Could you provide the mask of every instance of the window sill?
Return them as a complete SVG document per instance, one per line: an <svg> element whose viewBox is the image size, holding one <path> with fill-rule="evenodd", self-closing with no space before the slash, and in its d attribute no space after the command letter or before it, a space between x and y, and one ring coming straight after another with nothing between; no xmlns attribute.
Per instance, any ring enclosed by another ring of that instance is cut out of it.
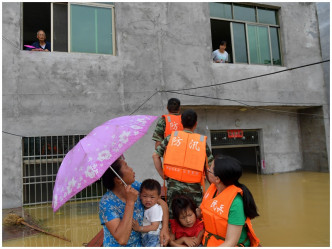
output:
<svg viewBox="0 0 332 249"><path fill-rule="evenodd" d="M242 67L265 67L272 68L270 67L277 68L285 68L287 67L278 65L262 64L256 64L240 63L216 63L212 62L212 65L215 65L215 67L224 66L233 65L231 66L237 67L241 66Z"/></svg>
<svg viewBox="0 0 332 249"><path fill-rule="evenodd" d="M59 51L48 51L48 53L61 53L72 54L81 54L90 55L94 55L101 56L99 55L110 56L116 56L115 54L111 54L95 53L91 53L79 52L75 52ZM28 52L44 53L47 53L45 50L45 52L43 51L35 51L25 50L21 50L19 51Z"/></svg>

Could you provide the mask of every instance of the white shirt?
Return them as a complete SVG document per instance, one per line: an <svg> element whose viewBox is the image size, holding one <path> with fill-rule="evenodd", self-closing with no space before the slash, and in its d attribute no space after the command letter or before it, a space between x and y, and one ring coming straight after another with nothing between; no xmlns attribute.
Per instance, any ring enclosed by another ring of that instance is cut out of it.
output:
<svg viewBox="0 0 332 249"><path fill-rule="evenodd" d="M162 226L161 222L162 220L163 212L161 207L159 204L155 204L155 205L144 211L143 226L151 225L152 222L160 221L160 223L158 229L155 231L150 231L149 234L154 234L158 235L160 232Z"/></svg>
<svg viewBox="0 0 332 249"><path fill-rule="evenodd" d="M222 60L220 63L226 63L224 62L228 61L228 54L225 50L222 54L219 50L218 48L217 50L213 51L212 56L214 61L219 60L223 59Z"/></svg>

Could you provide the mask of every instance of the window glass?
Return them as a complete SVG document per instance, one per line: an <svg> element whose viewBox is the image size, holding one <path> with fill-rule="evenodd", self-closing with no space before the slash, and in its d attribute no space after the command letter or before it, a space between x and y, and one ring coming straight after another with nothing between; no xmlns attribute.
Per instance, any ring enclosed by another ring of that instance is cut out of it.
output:
<svg viewBox="0 0 332 249"><path fill-rule="evenodd" d="M234 19L239 20L254 22L256 22L255 8L250 6L248 6L234 5Z"/></svg>
<svg viewBox="0 0 332 249"><path fill-rule="evenodd" d="M272 10L258 8L258 20L260 23L273 24L277 25L276 11Z"/></svg>
<svg viewBox="0 0 332 249"><path fill-rule="evenodd" d="M248 39L249 43L250 59L250 63L257 64L271 64L270 52L269 41L268 32L268 28L259 26L248 25Z"/></svg>
<svg viewBox="0 0 332 249"><path fill-rule="evenodd" d="M271 46L272 50L273 62L274 65L281 65L281 61L279 40L278 29L276 28L272 28L271 26L270 30Z"/></svg>
<svg viewBox="0 0 332 249"><path fill-rule="evenodd" d="M68 50L68 27L67 8L67 4L53 3L53 51L58 51L67 52Z"/></svg>
<svg viewBox="0 0 332 249"><path fill-rule="evenodd" d="M223 18L232 19L232 15L231 4L221 3L209 3L210 11L210 16L212 17L216 17Z"/></svg>
<svg viewBox="0 0 332 249"><path fill-rule="evenodd" d="M98 8L99 13L97 16L97 22L98 34L97 32L98 48L97 53L109 54L113 54L112 43L112 9L108 8Z"/></svg>
<svg viewBox="0 0 332 249"><path fill-rule="evenodd" d="M248 61L247 56L246 37L245 32L245 28L244 24L236 23L232 23L233 33L233 35L234 39L233 39L235 55L235 62L240 63L247 63Z"/></svg>
<svg viewBox="0 0 332 249"><path fill-rule="evenodd" d="M100 53L107 54L113 54L112 41L112 8L103 8L77 5L71 4L71 51L74 52Z"/></svg>

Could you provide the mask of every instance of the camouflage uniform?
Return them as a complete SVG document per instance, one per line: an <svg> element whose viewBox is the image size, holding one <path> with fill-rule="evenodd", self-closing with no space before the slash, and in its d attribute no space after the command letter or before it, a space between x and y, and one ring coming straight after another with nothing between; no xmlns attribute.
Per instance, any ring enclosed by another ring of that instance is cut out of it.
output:
<svg viewBox="0 0 332 249"><path fill-rule="evenodd" d="M164 139L164 135L166 127L166 122L164 117L160 117L157 122L157 124L151 140L158 141L162 142ZM170 113L173 115L180 115L182 114L174 113Z"/></svg>
<svg viewBox="0 0 332 249"><path fill-rule="evenodd" d="M167 184L167 203L169 207L169 218L173 220L173 216L171 206L172 201L176 195L181 194L186 195L192 198L198 207L201 204L202 200L202 191L201 184L199 183L186 183L182 182L169 178L168 177ZM155 152L162 158L164 154L167 146L170 139L171 135L170 135L166 137L156 149ZM210 149L208 145L206 145L206 153L208 160L208 164L211 165L211 164L214 159ZM184 130L184 132L193 133L190 131Z"/></svg>

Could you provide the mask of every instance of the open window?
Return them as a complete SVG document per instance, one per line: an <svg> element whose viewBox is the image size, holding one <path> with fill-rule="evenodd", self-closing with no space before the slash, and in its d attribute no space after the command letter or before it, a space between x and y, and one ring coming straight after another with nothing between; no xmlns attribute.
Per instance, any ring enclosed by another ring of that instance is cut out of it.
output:
<svg viewBox="0 0 332 249"><path fill-rule="evenodd" d="M50 3L41 2L39 3L33 2L35 3L23 3L23 45L30 45L36 41L38 41L36 37L37 37L37 30L44 30L46 37L47 41L50 41L51 37L51 7Z"/></svg>
<svg viewBox="0 0 332 249"><path fill-rule="evenodd" d="M93 53L102 54L115 54L114 19L114 4L106 2L98 3L71 3L57 2L55 3L23 3L23 41L24 45L29 45L36 41L36 32L41 29L45 30L47 40L51 42L52 51L71 52Z"/></svg>
<svg viewBox="0 0 332 249"><path fill-rule="evenodd" d="M227 45L226 46L226 50L228 54L228 62L231 63L233 62L232 55L232 48L231 35L231 31L230 27L231 23L228 21L223 21L211 19L211 24L212 42L213 51L217 49L219 49L220 43L222 41L226 41Z"/></svg>
<svg viewBox="0 0 332 249"><path fill-rule="evenodd" d="M280 46L278 14L278 10L255 6L229 3L209 3L210 7L212 46L214 50L219 48L220 41L225 40L227 43L226 51L228 52L230 58L230 62L237 63L262 64L269 65L282 65Z"/></svg>

